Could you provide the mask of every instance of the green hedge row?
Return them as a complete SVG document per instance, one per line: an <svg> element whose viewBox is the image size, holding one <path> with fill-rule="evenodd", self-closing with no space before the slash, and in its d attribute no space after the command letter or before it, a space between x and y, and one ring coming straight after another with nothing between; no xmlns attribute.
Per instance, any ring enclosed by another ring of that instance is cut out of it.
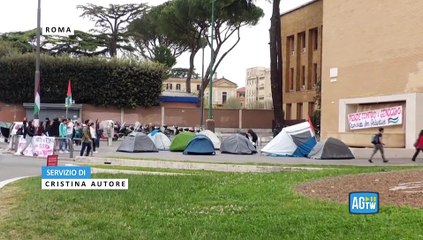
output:
<svg viewBox="0 0 423 240"><path fill-rule="evenodd" d="M161 65L150 63L142 63L132 60L120 60L116 59L110 60L98 58L72 58L64 56L55 57L42 54L40 68L40 76L41 80L40 95L42 103L64 103L67 91L67 82L71 79L72 96L76 103L82 103L107 106L125 107L132 108L138 106L146 107L159 105L159 97L162 87L162 82L165 77L166 69ZM33 102L35 66L35 54L25 54L0 58L0 101L11 103Z"/></svg>

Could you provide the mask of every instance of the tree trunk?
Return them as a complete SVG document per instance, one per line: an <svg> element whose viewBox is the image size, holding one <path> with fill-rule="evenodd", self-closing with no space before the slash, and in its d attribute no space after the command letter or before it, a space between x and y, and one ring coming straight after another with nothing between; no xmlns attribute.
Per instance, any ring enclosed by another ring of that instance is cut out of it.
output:
<svg viewBox="0 0 423 240"><path fill-rule="evenodd" d="M279 7L280 3L280 0L273 0L273 7L271 21L271 25L269 33L270 35L270 54L271 76L271 84L272 96L274 112L274 127L273 131L274 135L280 132L284 124L283 107L282 72L282 57L281 34L280 11Z"/></svg>
<svg viewBox="0 0 423 240"><path fill-rule="evenodd" d="M187 93L191 93L191 82L192 74L194 70L194 62L195 56L198 50L193 50L190 55L190 60L189 58L190 64L190 65L186 80L186 91Z"/></svg>

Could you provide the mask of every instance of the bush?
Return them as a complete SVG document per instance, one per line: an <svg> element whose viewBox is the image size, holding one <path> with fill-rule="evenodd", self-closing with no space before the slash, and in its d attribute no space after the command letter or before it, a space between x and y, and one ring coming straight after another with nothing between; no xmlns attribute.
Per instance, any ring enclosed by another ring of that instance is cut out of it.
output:
<svg viewBox="0 0 423 240"><path fill-rule="evenodd" d="M131 60L122 60L114 59L110 60L99 58L90 58L86 57L77 59L64 56L54 56L42 55L40 67L40 76L41 80L40 89L40 95L42 102L55 103L64 103L66 95L68 80L71 80L72 88L72 97L78 103L82 103L107 106L126 107L131 107L142 106L146 107L159 105L159 97L166 69L162 65L151 63L142 63ZM0 92L0 100L9 103L33 102L34 96L35 54L23 54L0 58L0 80L5 89Z"/></svg>

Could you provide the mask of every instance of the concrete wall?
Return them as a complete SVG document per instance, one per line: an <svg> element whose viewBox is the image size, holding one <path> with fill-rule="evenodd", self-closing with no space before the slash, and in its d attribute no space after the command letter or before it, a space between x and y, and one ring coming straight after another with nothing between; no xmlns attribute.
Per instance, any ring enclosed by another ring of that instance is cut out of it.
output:
<svg viewBox="0 0 423 240"><path fill-rule="evenodd" d="M422 127L423 109L422 95L423 91L423 50L421 24L423 20L423 1L405 0L401 1L393 0L378 1L374 0L355 0L353 1L323 1L323 13L322 94L322 107L321 130L323 138L335 135L343 140L357 144L369 142L369 134L376 132L375 128L359 131L352 131L340 128L340 123L345 122L345 114L340 112L342 102L361 98L363 102L356 102L360 105L366 104L376 106L381 102L385 102L393 96L405 96L401 98L393 97L394 101L403 101L405 105L405 121L401 127L389 127L385 128L387 146L411 148L417 133Z"/></svg>
<svg viewBox="0 0 423 240"><path fill-rule="evenodd" d="M134 109L121 109L113 107L105 107L83 104L82 107L82 120L88 119L95 120L111 120L131 124L138 121L144 124L159 125L167 124L168 126L177 125L183 127L200 127L200 108L191 108L193 107L181 108L159 107L143 108L139 107ZM232 128L236 129L241 128L268 129L272 129L273 110L263 110L213 109L213 116L216 128ZM22 105L8 105L0 102L1 111L0 112L0 121L12 122L13 121L21 121L25 115L24 109ZM208 117L208 109L203 109L204 123ZM5 109L13 109L13 114L11 114L11 110L5 111ZM16 111L16 117L13 119L14 111ZM6 105L9 107L1 107Z"/></svg>
<svg viewBox="0 0 423 240"><path fill-rule="evenodd" d="M24 119L26 112L25 114L25 110L22 105L23 104L8 104L1 102L0 103L0 121L7 122L21 121Z"/></svg>

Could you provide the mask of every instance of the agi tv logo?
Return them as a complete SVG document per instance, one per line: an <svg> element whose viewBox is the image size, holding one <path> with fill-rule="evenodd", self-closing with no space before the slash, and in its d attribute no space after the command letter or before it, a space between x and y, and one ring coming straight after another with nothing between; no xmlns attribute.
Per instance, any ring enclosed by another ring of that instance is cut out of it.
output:
<svg viewBox="0 0 423 240"><path fill-rule="evenodd" d="M353 192L349 193L349 212L352 214L375 214L379 212L379 193L375 192Z"/></svg>

